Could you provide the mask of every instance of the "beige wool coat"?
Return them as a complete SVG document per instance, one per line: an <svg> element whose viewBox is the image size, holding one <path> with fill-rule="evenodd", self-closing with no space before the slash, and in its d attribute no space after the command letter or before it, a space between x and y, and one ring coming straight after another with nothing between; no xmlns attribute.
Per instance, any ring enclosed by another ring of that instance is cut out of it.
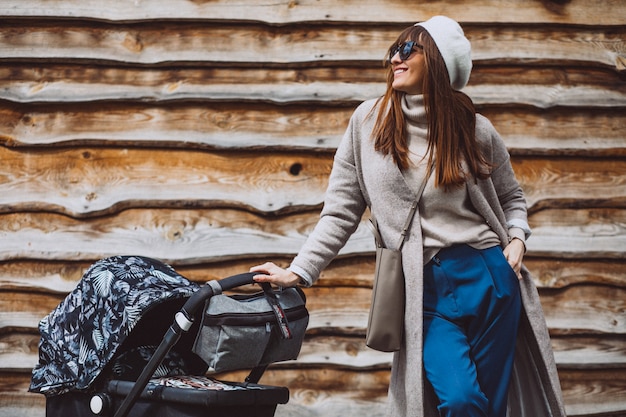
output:
<svg viewBox="0 0 626 417"><path fill-rule="evenodd" d="M355 111L336 153L320 220L289 268L303 275L309 286L313 284L321 272L335 256L358 226L367 206L376 216L382 237L387 247L397 248L401 230L415 196L417 184L409 184L403 174L390 157L375 151L371 134L376 115L372 110L376 100L369 100L360 105ZM561 391L548 333L537 290L527 269L523 268L520 284L524 309L517 344L514 369L510 388L508 417L565 417ZM406 292L405 337L403 348L394 354L389 391L387 417L438 417L437 400L431 388L424 381L422 362L422 302L423 254L422 237L418 211L402 250ZM508 242L507 225L516 220L526 221L526 204L510 163L509 155L504 143L488 120L477 114L476 127L477 139L493 166L492 175L488 180L467 180L467 188L473 205L500 238L503 248Z"/></svg>

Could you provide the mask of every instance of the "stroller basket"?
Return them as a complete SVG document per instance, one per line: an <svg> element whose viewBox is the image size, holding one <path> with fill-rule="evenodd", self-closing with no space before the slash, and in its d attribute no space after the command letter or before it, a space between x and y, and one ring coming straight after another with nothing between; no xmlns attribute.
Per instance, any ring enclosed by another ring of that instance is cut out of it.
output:
<svg viewBox="0 0 626 417"><path fill-rule="evenodd" d="M150 381L140 399L148 398L157 401L167 402L179 400L182 392L186 399L186 403L190 405L211 406L219 403L222 407L237 406L252 406L257 407L261 405L274 407L279 403L287 403L289 395L288 389L284 387L274 387L248 383L239 383L219 381L206 377L164 377ZM110 381L109 386L109 393L124 397L129 394L134 384L127 381Z"/></svg>
<svg viewBox="0 0 626 417"><path fill-rule="evenodd" d="M40 361L33 371L30 391L46 394L46 416L165 417L227 416L270 417L274 415L277 405L289 402L288 388L257 384L270 363L297 358L308 320L304 296L300 290L293 288L284 293L263 284L263 293L246 296L228 296L221 293L253 282L251 273L240 274L199 286L179 275L170 267L150 258L118 256L96 262L85 274L76 290L40 323ZM206 375L209 365L222 371L252 368L244 383L219 381ZM230 342L225 346L212 347L209 353L204 345L213 330L232 335ZM258 328L263 328L264 343L251 343L260 346L261 353L255 352L257 359L250 361L250 339L237 343L242 336L257 338ZM231 315L230 309L243 320L218 324L224 328L215 329L214 313ZM119 329L94 329L95 324L116 322L111 317L125 317ZM105 317L89 318L87 325L77 312L101 312ZM61 341L77 340L78 346L70 346L57 353ZM128 300L151 300L152 305L128 306ZM252 320L245 320L251 307L271 312L257 312ZM103 342L102 334L110 334L116 343ZM112 294L121 294L123 308ZM225 361L220 349L230 350ZM106 349L87 349L95 344ZM163 323L172 323L165 332ZM85 363L85 357L95 358ZM88 334L79 334L84 328Z"/></svg>
<svg viewBox="0 0 626 417"><path fill-rule="evenodd" d="M286 404L289 399L289 390L285 387L218 381L205 377L187 376L152 379L134 403L129 411L129 416L172 417L195 417L199 416L222 417L273 417L278 404ZM72 392L48 398L46 404L46 416L113 416L114 411L119 409L136 384L131 381L111 380L105 389L93 394L78 393Z"/></svg>

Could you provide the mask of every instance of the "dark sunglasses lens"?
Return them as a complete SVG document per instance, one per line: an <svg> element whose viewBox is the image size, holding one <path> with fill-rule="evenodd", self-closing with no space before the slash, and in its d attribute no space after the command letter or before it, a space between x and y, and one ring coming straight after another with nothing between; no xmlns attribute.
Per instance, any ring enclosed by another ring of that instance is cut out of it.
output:
<svg viewBox="0 0 626 417"><path fill-rule="evenodd" d="M401 45L400 54L400 59L403 61L407 60L413 52L413 48L415 43L412 41L408 41L410 42L406 42Z"/></svg>
<svg viewBox="0 0 626 417"><path fill-rule="evenodd" d="M401 44L393 46L390 50L388 60L389 64L395 55L399 53L399 57L401 61L407 60L411 55L413 53L413 49L416 43L412 41L408 41Z"/></svg>

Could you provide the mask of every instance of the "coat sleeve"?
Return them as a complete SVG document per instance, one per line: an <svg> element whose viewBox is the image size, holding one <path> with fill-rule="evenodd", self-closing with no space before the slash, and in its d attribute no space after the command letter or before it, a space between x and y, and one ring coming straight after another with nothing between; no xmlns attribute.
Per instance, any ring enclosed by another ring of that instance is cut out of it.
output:
<svg viewBox="0 0 626 417"><path fill-rule="evenodd" d="M477 116L477 125L482 136L489 138L490 159L493 166L491 178L506 220L506 225L509 230L509 235L516 238L516 234L521 229L526 240L530 235L531 231L527 219L527 203L522 189L516 177L511 164L509 153L503 140L489 121L481 116Z"/></svg>
<svg viewBox="0 0 626 417"><path fill-rule="evenodd" d="M317 224L289 268L303 278L304 284L310 286L317 280L322 270L330 263L357 228L367 205L361 190L356 163L354 142L359 139L358 134L358 123L354 114L335 155L322 210Z"/></svg>

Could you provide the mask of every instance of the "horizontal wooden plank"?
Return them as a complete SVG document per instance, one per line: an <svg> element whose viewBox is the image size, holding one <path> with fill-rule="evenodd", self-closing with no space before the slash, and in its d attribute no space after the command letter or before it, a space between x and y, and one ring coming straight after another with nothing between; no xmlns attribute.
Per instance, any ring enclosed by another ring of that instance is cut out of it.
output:
<svg viewBox="0 0 626 417"><path fill-rule="evenodd" d="M38 362L38 345L41 337L33 331L29 333L21 332L8 332L0 333L0 345L3 349L0 349L0 368L4 372L11 371L22 372L26 372L33 369Z"/></svg>
<svg viewBox="0 0 626 417"><path fill-rule="evenodd" d="M266 101L282 104L297 102L317 102L322 105L327 103L360 102L383 95L386 87L382 82L366 83L328 82L276 84L216 84L202 86L180 83L172 83L164 88L147 88L139 86L114 85L112 89L107 85L90 83L89 88L66 81L33 84L13 83L2 91L1 98L21 103L38 102L71 102L113 100L168 101L181 100L191 100L230 101L245 100ZM626 93L618 90L608 90L585 86L562 87L558 85L552 86L484 85L470 85L464 91L471 96L477 105L513 104L534 106L540 108L547 108L560 106L583 107L605 107L626 106Z"/></svg>
<svg viewBox="0 0 626 417"><path fill-rule="evenodd" d="M387 369L391 368L392 354L380 352L366 347L364 335L354 336L347 336L336 333L316 336L307 335L297 360L274 364L273 368L307 368L316 367L360 370L364 372L379 369ZM556 364L560 370L582 369L613 369L619 373L626 368L626 342L622 336L599 335L599 336L552 337ZM0 335L0 345L4 347L0 353L0 369L7 371L25 372L33 368L38 361L38 351L39 335L34 333L13 333Z"/></svg>
<svg viewBox="0 0 626 417"><path fill-rule="evenodd" d="M118 254L134 254L154 257L171 263L182 264L195 264L229 259L294 255L319 219L318 212L291 215L286 218L276 217L264 217L243 211L222 209L204 210L178 209L153 210L129 209L113 217L98 218L86 220L74 220L62 215L52 215L41 213L15 213L0 215L0 233L4 237L0 242L0 260L21 259L71 260L76 261L97 259ZM374 248L370 230L364 223L350 240L340 255L371 254Z"/></svg>
<svg viewBox="0 0 626 417"><path fill-rule="evenodd" d="M0 290L5 291L15 291L65 295L74 289L91 262L55 262L19 261L12 262L0 262Z"/></svg>
<svg viewBox="0 0 626 417"><path fill-rule="evenodd" d="M552 344L555 356L555 360L560 370L569 369L589 369L596 368L615 369L615 372L620 372L624 373L626 368L626 337L622 335L613 336L602 335L598 336L583 336L561 337L556 336L552 337Z"/></svg>
<svg viewBox="0 0 626 417"><path fill-rule="evenodd" d="M37 332L38 326L41 319L52 311L63 300L64 296L53 296L40 294L26 293L12 293L11 298L0 300L0 335L5 335L14 332L24 333L33 332Z"/></svg>
<svg viewBox="0 0 626 417"><path fill-rule="evenodd" d="M90 261L86 260L80 261L52 261L34 260L26 261L20 260L0 262L0 291L34 292L48 294L55 294L64 296L75 288L83 274L96 259ZM371 288L373 280L374 259L372 255L358 256L337 258L323 271L320 278L315 285L325 287L337 287L342 286ZM247 258L196 264L172 264L177 272L192 281L203 284L210 280L222 278L248 271L250 267L266 261L266 257L260 258L250 257ZM274 256L271 261L283 267L287 267L292 259L281 256Z"/></svg>
<svg viewBox="0 0 626 417"><path fill-rule="evenodd" d="M624 248L626 248L626 211L617 209L609 209L573 209L545 210L532 214L529 219L530 225L533 230L533 235L527 243L529 253L536 256L571 258L580 258L581 251L585 253L585 257L592 258L611 258L624 259Z"/></svg>
<svg viewBox="0 0 626 417"><path fill-rule="evenodd" d="M244 28L231 24L162 22L158 25L136 24L110 24L99 22L67 22L55 26L46 21L27 20L23 21L5 21L0 36L0 60L23 60L120 62L139 65L221 63L232 65L284 64L325 63L352 61L356 63L364 61L380 62L388 48L403 27L379 26L374 31L371 24L356 26L301 25L287 26L273 26L251 25ZM573 27L555 25L539 26L510 25L497 27L465 25L465 33L472 43L472 58L477 63L515 63L524 62L567 63L573 65L592 65L622 71L626 69L622 47L626 28L619 26L602 31L597 28L581 26ZM177 36L163 36L164 32L176 33ZM245 53L241 53L241 45L245 45Z"/></svg>
<svg viewBox="0 0 626 417"><path fill-rule="evenodd" d="M292 256L300 247L318 220L317 212L267 218L241 211L222 209L207 210L173 209L128 209L113 217L78 220L61 215L45 213L12 213L0 215L0 261L19 259L66 260L76 261L97 259L118 254L132 254L150 256L177 264L189 264L255 257ZM535 234L527 243L529 256L598 259L622 259L626 240L624 229L626 210L614 209L556 209L540 211L529 218ZM364 221L340 252L340 256L357 256L372 255L374 247L371 233Z"/></svg>
<svg viewBox="0 0 626 417"><path fill-rule="evenodd" d="M391 368L392 354L375 351L366 346L364 335L349 337L340 335L336 334L307 337L303 343L301 353L297 360L273 365L275 367L332 367L358 369L387 369ZM559 370L574 369L613 369L617 372L626 369L626 339L621 335L571 336L562 336L554 335L552 341L555 357Z"/></svg>
<svg viewBox="0 0 626 417"><path fill-rule="evenodd" d="M11 147L40 146L122 146L127 147L148 146L235 150L248 149L281 150L317 150L333 152L339 143L354 110L354 106L315 106L303 104L294 104L285 107L261 103L186 103L155 104L134 103L89 103L30 105L9 105L0 103L0 142ZM481 106L478 111L490 119L505 141L512 154L602 156L626 156L626 140L622 134L622 128L626 123L626 113L618 107L610 109L569 109L557 108L539 111L531 108L512 108L497 106Z"/></svg>
<svg viewBox="0 0 626 417"><path fill-rule="evenodd" d="M382 413L383 400L389 381L385 380L383 371L374 375L375 381L365 381L366 377L373 374L359 372L353 376L354 382L345 382L344 373L352 374L353 370L322 368L324 372L315 373L316 378L312 380L308 378L309 374L298 376L303 371L271 369L263 378L262 383L288 386L292 392L292 399L289 404L297 407L293 415L321 416L334 415L335 410L340 410L338 415L362 415L351 413L349 407L354 401L353 395L359 395L359 389L368 390L372 403L372 411L363 415L380 415L376 412ZM598 416L622 417L626 408L626 374L609 369L584 372L564 369L559 371L565 402L566 412L569 417ZM328 410L329 414L324 414L325 409L318 413L316 409L318 401L322 403L333 397L340 399L347 395L349 398L343 406L344 401L340 401ZM301 404L296 393L300 390L310 391L307 396L308 402ZM238 380L244 378L246 373L233 373L231 379ZM331 385L333 380L337 381L340 385ZM320 390L324 393L315 392L310 390Z"/></svg>
<svg viewBox="0 0 626 417"><path fill-rule="evenodd" d="M128 146L150 146L218 148L228 149L257 148L306 149L335 150L355 108L336 108L299 105L285 107L240 103L181 103L158 106L141 104L127 104L101 103L26 107L0 106L0 140L10 145L65 145L102 144Z"/></svg>
<svg viewBox="0 0 626 417"><path fill-rule="evenodd" d="M7 63L0 71L0 98L15 102L84 102L114 100L159 102L181 100L212 101L267 101L277 103L311 102L322 104L329 102L359 102L384 93L385 71L381 64L362 67L356 75L353 66L321 66L297 68L201 67L179 67L171 68L149 67L128 67L42 64L33 69L30 65ZM597 88L606 83L593 83ZM615 74L607 72L609 78Z"/></svg>
<svg viewBox="0 0 626 417"><path fill-rule="evenodd" d="M585 416L589 415L598 416L620 417L626 415L626 372L621 371L601 370L591 371L570 370L558 372L562 387L568 416Z"/></svg>
<svg viewBox="0 0 626 417"><path fill-rule="evenodd" d="M203 152L184 150L73 148L68 149L32 152L15 151L0 147L0 157L4 161L0 174L10 180L0 184L0 212L27 210L52 210L78 217L85 215L109 214L133 207L201 207L208 208L229 207L249 209L255 212L286 212L321 207L332 164L332 155L325 154L242 152L236 154Z"/></svg>
<svg viewBox="0 0 626 417"><path fill-rule="evenodd" d="M262 383L287 387L291 390L289 404L277 406L276 417L326 417L364 415L375 417L383 416L388 382L388 372L382 371L378 374L358 373L345 370L332 371L325 369L302 370L296 371L270 369L262 379ZM571 417L590 417L594 416L621 417L626 410L626 382L623 376L609 371L602 371L594 373L580 373L569 371L560 373L564 392L567 415ZM4 372L0 375L3 382L0 391L0 414L15 417L41 417L45 412L43 395L27 393L30 377L28 373L10 373ZM241 381L245 375L241 372L229 380Z"/></svg>
<svg viewBox="0 0 626 417"><path fill-rule="evenodd" d="M614 259L607 261L602 259L556 258L538 258L528 254L524 259L524 263L534 275L538 288L563 288L569 286L590 283L626 288L626 259Z"/></svg>
<svg viewBox="0 0 626 417"><path fill-rule="evenodd" d="M513 168L524 191L530 214L545 209L559 207L583 207L587 206L598 207L604 206L619 207L626 207L626 161L622 160L573 158L563 159L528 157L512 159Z"/></svg>
<svg viewBox="0 0 626 417"><path fill-rule="evenodd" d="M39 66L7 65L0 69L0 98L18 103L49 102L85 102L110 100L125 101L149 101L160 102L180 100L215 101L266 101L283 104L287 103L310 102L322 105L328 103L356 103L384 94L386 76L380 65L361 68L356 75L353 68L344 66L289 69L223 68L178 68L174 69L119 67L92 67L64 65ZM534 68L525 65L518 67L485 67L475 68L468 87L464 90L479 105L513 104L549 108L558 106L581 107L603 107L626 106L626 86L615 73L591 68Z"/></svg>
<svg viewBox="0 0 626 417"><path fill-rule="evenodd" d="M326 287L319 287L312 289L308 289L306 294L311 294L307 301L307 306L311 313L308 330L309 332L316 333L338 328L348 334L353 333L362 334L366 324L371 292L368 288L346 289L334 289ZM15 292L9 301L0 299L0 333L10 331L14 329L35 330L40 320L51 311L62 301L63 297Z"/></svg>
<svg viewBox="0 0 626 417"><path fill-rule="evenodd" d="M626 290L608 286L580 285L570 287L553 294L542 293L541 301L551 333L560 335L587 333L591 334L602 333L626 336Z"/></svg>
<svg viewBox="0 0 626 417"><path fill-rule="evenodd" d="M45 261L39 260L25 261L21 260L0 262L0 291L9 291L32 292L64 295L74 289L83 274L96 259L80 261ZM323 272L315 286L335 287L339 286L371 288L373 279L374 259L371 255L335 259ZM266 261L266 258L248 258L197 264L172 264L177 272L192 281L202 284L210 280L222 278L248 271L250 267ZM292 259L284 257L272 257L272 261L281 266L287 267Z"/></svg>
<svg viewBox="0 0 626 417"><path fill-rule="evenodd" d="M40 260L24 261L19 260L0 262L0 291L15 291L65 295L74 289L83 274L95 259L91 261L44 261ZM533 274L537 286L541 289L557 289L573 285L590 284L607 285L626 289L626 261L614 259L609 262L603 260L567 259L549 259L526 256L524 262ZM339 258L334 260L322 273L315 286L334 287L360 287L371 288L373 283L374 257L370 255ZM252 266L264 262L267 258L245 258L218 262L194 264L174 264L173 267L182 275L193 281L201 284L213 279L218 279L247 271ZM272 257L272 261L283 267L287 267L292 259L284 257Z"/></svg>
<svg viewBox="0 0 626 417"><path fill-rule="evenodd" d="M587 334L626 335L626 318L623 313L626 308L626 289L596 285L572 286L557 292L542 291L542 303L550 330L554 335ZM363 287L354 288L346 287L320 287L306 288L307 306L311 314L308 331L312 335L324 334L328 332L349 335L364 335L366 326L371 296L371 289ZM0 331L9 331L13 329L35 330L40 320L57 306L64 296L59 295L33 294L26 292L12 292L11 300L0 300Z"/></svg>
<svg viewBox="0 0 626 417"><path fill-rule="evenodd" d="M30 371L20 373L3 371L0 375L0 415L15 417L38 417L45 416L45 397L40 394L34 394L27 391L30 384Z"/></svg>
<svg viewBox="0 0 626 417"><path fill-rule="evenodd" d="M109 2L106 6L95 0L70 0L58 1L28 0L3 1L0 7L0 15L9 17L37 17L120 21L137 20L168 19L262 21L267 23L280 24L312 21L317 22L343 22L348 23L371 22L412 22L426 19L433 15L442 14L464 21L503 23L579 23L579 16L585 16L585 23L589 25L621 25L626 17L619 1L576 0L563 3L556 1L545 2L498 0L475 2L472 7L459 9L456 2L449 0L431 1L416 8L408 8L400 2L386 2L381 14L381 2L376 0L344 0L340 2L329 0L309 0L273 2L248 0L238 2L237 8L227 0L205 2L171 1L165 4L140 4L117 0ZM513 6L516 13L501 13Z"/></svg>
<svg viewBox="0 0 626 417"><path fill-rule="evenodd" d="M33 151L0 147L0 175L6 180L0 184L0 213L23 211L47 211L61 213L77 218L116 213L130 208L149 207L243 208L258 213L284 213L316 209L322 206L332 163L332 154L241 152L236 155L223 152L201 152L196 150L139 148L131 149L105 148L76 148ZM559 207L601 206L626 207L626 161L622 159L608 159L598 160L581 158L553 159L542 157L514 157L513 166L525 192L530 212Z"/></svg>
<svg viewBox="0 0 626 417"><path fill-rule="evenodd" d="M625 149L626 141L621 131L626 121L625 112L619 107L604 110L552 109L542 110L528 109L521 109L483 106L478 108L480 113L488 117L504 140L512 154L548 155L552 156L573 155L585 157L600 157L626 155Z"/></svg>

